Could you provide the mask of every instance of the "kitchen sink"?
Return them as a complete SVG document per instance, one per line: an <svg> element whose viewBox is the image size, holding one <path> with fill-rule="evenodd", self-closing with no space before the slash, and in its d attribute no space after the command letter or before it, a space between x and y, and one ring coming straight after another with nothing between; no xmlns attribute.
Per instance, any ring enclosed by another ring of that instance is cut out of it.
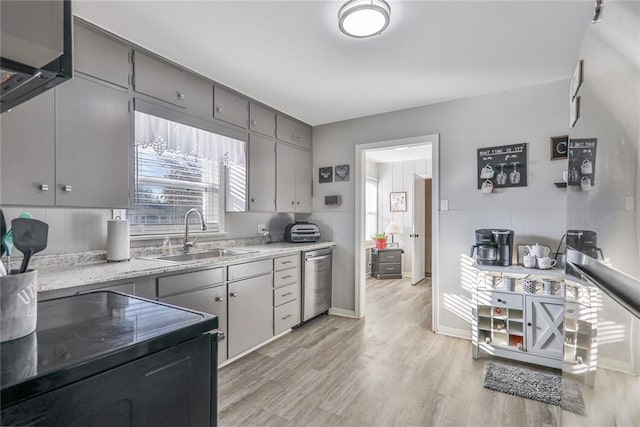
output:
<svg viewBox="0 0 640 427"><path fill-rule="evenodd" d="M200 260L204 259L226 257L243 255L258 252L254 251L235 249L214 249L207 251L190 253L186 254L168 255L150 258L146 259L160 260L165 261L182 262Z"/></svg>

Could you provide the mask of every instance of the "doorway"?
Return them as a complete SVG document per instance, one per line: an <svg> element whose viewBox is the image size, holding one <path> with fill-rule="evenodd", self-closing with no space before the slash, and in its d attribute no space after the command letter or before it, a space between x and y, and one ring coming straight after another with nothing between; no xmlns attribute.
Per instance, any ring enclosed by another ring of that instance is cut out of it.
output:
<svg viewBox="0 0 640 427"><path fill-rule="evenodd" d="M367 227L367 214L371 215L371 207L366 205L367 182L377 181L379 186L377 195L379 212L376 232L380 233L394 228L388 228L391 222L399 223L401 231L393 233L391 240L405 251L402 270L403 276L415 284L430 273L432 281L433 291L437 290L438 271L437 258L431 255L437 253L438 241L438 152L439 134L356 145L356 163L355 168L356 188L355 283L356 317L363 317L366 311L365 302L365 291L369 268L369 261L366 250L372 227ZM391 208L391 194L404 198L406 204ZM371 164L376 162L376 158L384 160L378 162L377 176L371 176ZM434 298L432 318L434 329L437 309ZM431 246L426 251L425 246L430 238ZM425 228L431 223L430 232ZM421 167L421 160L427 160ZM425 203L428 196L430 203Z"/></svg>

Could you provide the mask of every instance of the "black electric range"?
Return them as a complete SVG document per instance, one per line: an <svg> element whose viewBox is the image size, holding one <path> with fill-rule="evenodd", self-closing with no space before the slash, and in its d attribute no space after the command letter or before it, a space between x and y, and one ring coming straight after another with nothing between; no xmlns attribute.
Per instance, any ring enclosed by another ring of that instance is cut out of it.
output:
<svg viewBox="0 0 640 427"><path fill-rule="evenodd" d="M108 291L99 291L45 301L38 303L37 331L26 337L1 344L1 391L2 409L12 404L72 383L200 336L218 327L218 318L205 313L195 312L140 298Z"/></svg>

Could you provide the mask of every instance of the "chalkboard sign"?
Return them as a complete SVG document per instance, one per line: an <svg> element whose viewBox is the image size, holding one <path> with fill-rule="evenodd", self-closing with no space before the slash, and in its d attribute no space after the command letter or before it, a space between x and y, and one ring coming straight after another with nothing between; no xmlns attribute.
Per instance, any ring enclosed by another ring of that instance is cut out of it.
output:
<svg viewBox="0 0 640 427"><path fill-rule="evenodd" d="M491 181L493 188L499 188L527 186L527 143L483 148L477 149L477 188L481 189L483 185L486 181Z"/></svg>
<svg viewBox="0 0 640 427"><path fill-rule="evenodd" d="M595 182L596 154L597 142L596 137L587 139L570 139L568 147L569 151L568 160L568 185L573 186L580 186L583 191L589 191L593 186Z"/></svg>

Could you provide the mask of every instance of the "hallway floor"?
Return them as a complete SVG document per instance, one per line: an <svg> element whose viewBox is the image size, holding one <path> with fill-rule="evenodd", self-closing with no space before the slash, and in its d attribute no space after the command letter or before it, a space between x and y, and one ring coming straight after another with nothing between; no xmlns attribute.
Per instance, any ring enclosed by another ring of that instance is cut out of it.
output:
<svg viewBox="0 0 640 427"><path fill-rule="evenodd" d="M323 316L219 370L219 425L328 426L395 426L406 425L435 426L468 426L558 425L561 410L557 407L489 390L482 387L485 359L474 361L471 357L471 345L469 341L431 333L431 288L428 279L413 287L408 280L380 280L370 279L367 284L367 316L363 320L333 316Z"/></svg>

